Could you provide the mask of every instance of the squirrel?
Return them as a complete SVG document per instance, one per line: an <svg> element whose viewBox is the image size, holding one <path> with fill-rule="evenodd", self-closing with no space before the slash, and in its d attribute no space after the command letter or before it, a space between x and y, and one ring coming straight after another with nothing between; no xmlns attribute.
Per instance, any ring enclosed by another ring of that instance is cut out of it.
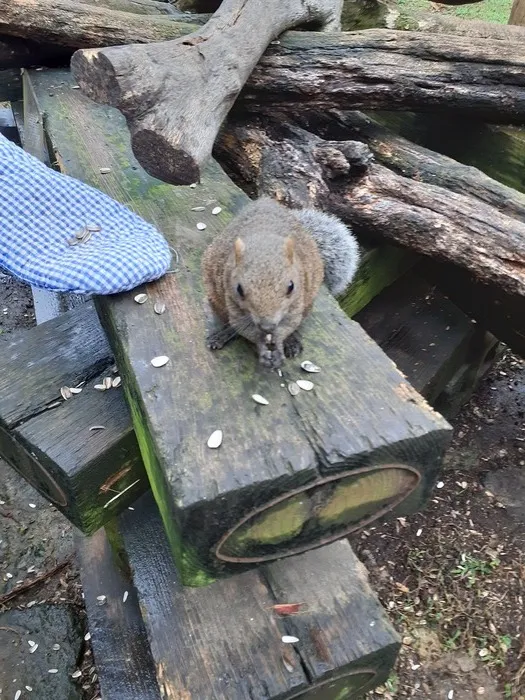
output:
<svg viewBox="0 0 525 700"><path fill-rule="evenodd" d="M283 365L284 357L291 358L300 354L303 346L297 329L309 313L323 281L333 295L338 295L346 288L354 276L359 260L358 244L350 230L337 217L312 209L295 210L284 207L267 196L249 203L211 243L204 252L202 263L204 285L213 312L223 324L221 328L207 337L207 346L213 350L220 349L236 335L242 335L257 346L260 364L270 368L278 368Z"/></svg>

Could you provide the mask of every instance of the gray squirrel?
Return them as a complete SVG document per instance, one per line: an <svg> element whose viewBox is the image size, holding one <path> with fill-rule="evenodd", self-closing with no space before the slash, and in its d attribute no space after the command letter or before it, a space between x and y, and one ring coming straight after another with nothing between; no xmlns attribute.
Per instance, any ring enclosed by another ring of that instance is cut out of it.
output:
<svg viewBox="0 0 525 700"><path fill-rule="evenodd" d="M219 349L237 334L246 338L256 345L262 366L277 368L282 365L285 357L295 357L303 350L298 328L311 309L323 280L331 294L339 295L350 283L358 267L359 253L358 245L350 229L336 217L313 209L288 209L266 196L249 203L211 243L203 254L202 265L204 284L211 307L223 326L207 338L208 347L213 350Z"/></svg>

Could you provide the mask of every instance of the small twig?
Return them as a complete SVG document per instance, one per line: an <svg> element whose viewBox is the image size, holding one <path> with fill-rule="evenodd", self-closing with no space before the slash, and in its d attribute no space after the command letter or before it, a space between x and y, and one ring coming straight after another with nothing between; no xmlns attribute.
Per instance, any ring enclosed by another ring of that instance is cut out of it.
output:
<svg viewBox="0 0 525 700"><path fill-rule="evenodd" d="M69 557L50 570L38 575L32 580L25 583L21 584L2 596L0 596L0 607L11 600L31 589L40 583L49 579L62 570L71 563L73 557Z"/></svg>

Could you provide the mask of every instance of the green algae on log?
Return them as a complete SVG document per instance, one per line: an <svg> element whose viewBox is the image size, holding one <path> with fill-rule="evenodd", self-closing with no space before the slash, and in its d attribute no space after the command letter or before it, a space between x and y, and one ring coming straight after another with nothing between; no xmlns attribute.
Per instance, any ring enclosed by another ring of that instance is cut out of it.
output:
<svg viewBox="0 0 525 700"><path fill-rule="evenodd" d="M450 437L450 426L434 413L357 324L349 320L325 290L319 296L304 329L305 356L323 368L313 391L292 398L276 374L262 370L251 347L239 339L217 354L206 350L205 337L209 319L200 277L200 257L206 244L248 200L213 162L209 165L200 187L177 188L153 179L138 167L132 155L123 118L114 110L96 105L71 88L72 81L66 72L31 73L30 79L45 119L48 139L63 172L95 185L158 226L179 255L178 271L147 287L148 304L135 304L132 293L97 299L97 306L116 359L144 462L184 584L196 586L252 566L219 561L213 552L220 537L255 508L320 478L385 461L405 462L420 471L421 482L410 497L410 510L417 509L425 501L437 476L442 455ZM213 199L223 208L220 216L208 216L192 208ZM212 451L205 446L210 434L219 427L225 436L220 448ZM160 354L170 357L169 363L158 370L151 366L151 358ZM270 406L258 406L250 397L256 392L268 398ZM295 378L300 362L288 362L284 372ZM153 304L163 300L167 308L163 315L153 314ZM100 165L111 161L111 173L100 175ZM205 218L207 229L198 231L195 223ZM405 512L404 502L399 504L391 515Z"/></svg>

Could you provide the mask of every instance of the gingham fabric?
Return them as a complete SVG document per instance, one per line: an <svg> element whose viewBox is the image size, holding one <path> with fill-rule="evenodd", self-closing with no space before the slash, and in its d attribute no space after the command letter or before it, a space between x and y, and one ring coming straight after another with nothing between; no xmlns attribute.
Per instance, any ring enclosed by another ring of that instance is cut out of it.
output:
<svg viewBox="0 0 525 700"><path fill-rule="evenodd" d="M170 248L160 232L124 206L97 190L77 180L54 171L0 134L0 265L15 276L35 286L55 291L107 295L132 289L140 284L160 278L169 269L171 258ZM88 242L72 246L66 242L87 225L101 228Z"/></svg>

